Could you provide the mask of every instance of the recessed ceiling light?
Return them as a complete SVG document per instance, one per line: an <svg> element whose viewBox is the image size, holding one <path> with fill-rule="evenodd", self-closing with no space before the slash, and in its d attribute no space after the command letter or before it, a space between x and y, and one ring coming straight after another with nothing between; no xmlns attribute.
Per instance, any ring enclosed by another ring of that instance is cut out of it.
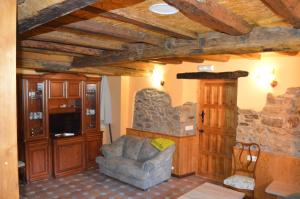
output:
<svg viewBox="0 0 300 199"><path fill-rule="evenodd" d="M170 15L174 14L178 12L178 8L177 10L176 8L165 3L157 3L159 4L154 4L149 7L149 10L154 13L165 15Z"/></svg>

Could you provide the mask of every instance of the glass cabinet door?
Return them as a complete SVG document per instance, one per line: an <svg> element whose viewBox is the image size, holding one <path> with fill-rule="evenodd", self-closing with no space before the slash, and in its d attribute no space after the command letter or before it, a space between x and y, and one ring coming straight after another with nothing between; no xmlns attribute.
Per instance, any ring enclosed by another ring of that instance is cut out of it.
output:
<svg viewBox="0 0 300 199"><path fill-rule="evenodd" d="M97 127L97 83L88 83L86 84L85 101L85 125L86 129L96 129Z"/></svg>
<svg viewBox="0 0 300 199"><path fill-rule="evenodd" d="M27 134L28 139L38 137L42 137L46 136L46 134L44 126L45 121L44 114L44 83L43 81L33 80L28 80L27 83L27 119L27 123L28 127L26 128L29 132Z"/></svg>

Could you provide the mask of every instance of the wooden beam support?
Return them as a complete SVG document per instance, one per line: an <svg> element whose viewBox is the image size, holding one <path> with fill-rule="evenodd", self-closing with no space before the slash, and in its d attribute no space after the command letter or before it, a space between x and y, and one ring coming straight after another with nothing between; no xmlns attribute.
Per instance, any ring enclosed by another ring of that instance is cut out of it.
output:
<svg viewBox="0 0 300 199"><path fill-rule="evenodd" d="M68 28L76 30L93 34L102 34L130 41L138 42L142 42L158 46L163 46L165 42L163 39L157 37L144 32L140 32L127 28L120 27L111 25L110 23L97 22L90 20L83 20L77 17L73 16L66 16L61 18L53 23L48 24L47 26L51 26L60 30L60 26L63 28Z"/></svg>
<svg viewBox="0 0 300 199"><path fill-rule="evenodd" d="M42 41L27 40L23 40L19 42L21 47L40 49L51 50L55 51L71 53L75 53L83 55L94 56L98 56L102 55L103 51L103 50L92 48L83 47L74 45L61 44L52 42Z"/></svg>
<svg viewBox="0 0 300 199"><path fill-rule="evenodd" d="M251 31L252 27L245 21L240 17L218 4L217 4L215 0L163 0L167 3L175 7L182 12L185 16L210 28L220 32L226 33L232 35L240 35L245 34Z"/></svg>
<svg viewBox="0 0 300 199"><path fill-rule="evenodd" d="M105 49L112 50L123 50L123 46L125 43L123 42L111 39L104 36L103 37L92 35L94 34L82 33L83 32L68 29L64 29L63 32L60 28L60 31L54 31L45 33L31 37L28 39L35 40L49 42L61 43L62 44L73 45L91 48ZM43 27L42 29L48 29L44 27Z"/></svg>
<svg viewBox="0 0 300 199"><path fill-rule="evenodd" d="M269 8L282 17L296 28L300 28L300 1L298 0L262 0Z"/></svg>
<svg viewBox="0 0 300 199"><path fill-rule="evenodd" d="M158 61L164 63L181 64L183 62L200 63L203 63L204 61L203 59L194 57L174 57L172 58L163 58L155 60L153 61Z"/></svg>
<svg viewBox="0 0 300 199"><path fill-rule="evenodd" d="M145 45L141 45L136 48L118 52L104 52L102 56L98 57L92 57L74 58L72 66L76 67L93 66L97 66L128 62L131 62L139 60L150 60L162 58L177 57L199 55L226 54L240 54L261 52L280 51L300 51L300 30L286 27L276 27L274 28L254 28L253 31L245 35L239 36L232 36L225 34L215 32L203 34L199 36L199 40L176 40L170 41L168 45L165 48L151 47Z"/></svg>
<svg viewBox="0 0 300 199"><path fill-rule="evenodd" d="M197 56L192 56L192 58L197 58L210 61L222 62L226 62L230 60L230 55L195 55Z"/></svg>
<svg viewBox="0 0 300 199"><path fill-rule="evenodd" d="M236 71L232 72L222 72L218 73L210 72L203 72L185 73L181 73L177 74L177 79L236 79L242 77L247 77L249 73L246 71Z"/></svg>
<svg viewBox="0 0 300 199"><path fill-rule="evenodd" d="M297 51L293 51L295 52L292 51L290 52L277 52L278 54L288 56L295 56L299 54L299 52Z"/></svg>
<svg viewBox="0 0 300 199"><path fill-rule="evenodd" d="M25 17L25 18L18 21L18 31L19 33L23 33L29 30L46 23L51 21L57 18L68 14L75 11L99 1L100 0L66 0L62 1L53 1L54 3L50 4L52 5L41 10L31 10L27 11L35 13L29 17ZM30 1L33 3L40 4L45 2L41 1L39 0L35 0L37 1ZM26 6L22 7L22 3L19 7L19 9L29 9L27 8L31 6ZM26 13L26 10L19 10L19 13Z"/></svg>
<svg viewBox="0 0 300 199"><path fill-rule="evenodd" d="M192 39L196 38L196 35L193 35L193 36L180 33L164 28L159 27L154 25L143 22L133 19L117 14L111 12L107 12L98 8L90 6L88 6L83 9L82 10L86 11L92 14L94 14L94 16L100 16L106 18L111 19L122 22L132 24L134 25L142 28L148 30L162 34L167 35L171 37L182 39Z"/></svg>
<svg viewBox="0 0 300 199"><path fill-rule="evenodd" d="M254 60L260 60L261 58L261 54L259 53L249 53L245 54L237 54L233 55L235 56L247 59Z"/></svg>

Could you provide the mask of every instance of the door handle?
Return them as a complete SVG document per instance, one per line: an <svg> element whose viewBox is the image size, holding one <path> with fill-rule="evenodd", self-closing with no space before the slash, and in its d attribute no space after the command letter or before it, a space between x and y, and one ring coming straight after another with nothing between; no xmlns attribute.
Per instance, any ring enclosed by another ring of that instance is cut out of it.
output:
<svg viewBox="0 0 300 199"><path fill-rule="evenodd" d="M205 118L205 114L204 110L202 110L201 115L202 128L198 131L201 133L204 133L204 129L203 129Z"/></svg>

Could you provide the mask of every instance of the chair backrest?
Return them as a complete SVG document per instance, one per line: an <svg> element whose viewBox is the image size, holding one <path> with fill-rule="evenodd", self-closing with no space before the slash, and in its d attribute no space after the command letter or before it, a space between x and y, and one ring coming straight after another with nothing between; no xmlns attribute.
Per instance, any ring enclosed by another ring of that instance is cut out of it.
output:
<svg viewBox="0 0 300 199"><path fill-rule="evenodd" d="M258 159L259 159L260 152L260 148L258 144L254 143L249 143L237 142L233 148L233 155L234 159L233 172L234 174L239 173L247 174L249 176L255 178L255 171ZM256 156L256 160L255 158L254 156Z"/></svg>

